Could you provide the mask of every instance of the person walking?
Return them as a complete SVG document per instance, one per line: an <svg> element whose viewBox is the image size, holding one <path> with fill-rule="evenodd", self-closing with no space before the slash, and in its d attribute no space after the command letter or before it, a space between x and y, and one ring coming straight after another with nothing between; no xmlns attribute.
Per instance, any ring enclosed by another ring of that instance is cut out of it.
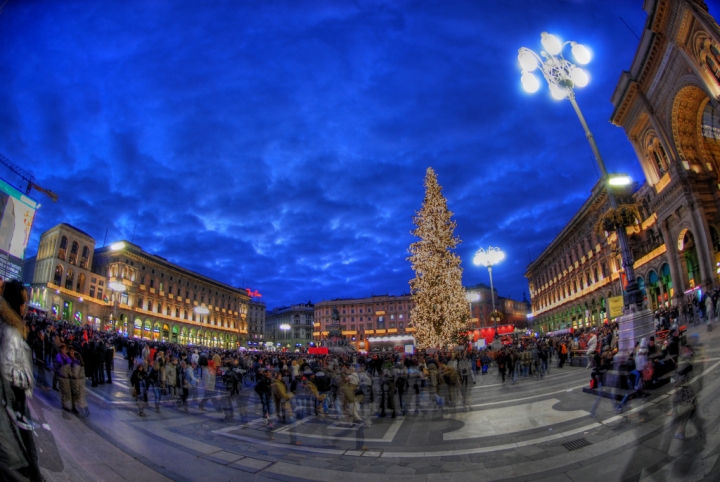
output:
<svg viewBox="0 0 720 482"><path fill-rule="evenodd" d="M104 352L104 365L106 372L106 384L112 384L112 373L114 370L114 362L115 348L112 343L108 343Z"/></svg>
<svg viewBox="0 0 720 482"><path fill-rule="evenodd" d="M173 357L171 361L164 366L165 373L166 385L168 393L172 401L177 401L178 397L177 376L178 378L178 361L176 357Z"/></svg>
<svg viewBox="0 0 720 482"><path fill-rule="evenodd" d="M591 368L594 359L594 355L597 350L597 342L598 344L597 336L594 329L588 342L586 354L588 360L586 370Z"/></svg>
<svg viewBox="0 0 720 482"><path fill-rule="evenodd" d="M69 379L71 396L72 411L82 418L89 416L89 411L86 396L86 377L84 361L80 353L75 351L71 345L68 354L72 361L70 365L70 375Z"/></svg>
<svg viewBox="0 0 720 482"><path fill-rule="evenodd" d="M155 360L151 366L147 374L147 382L149 386L152 389L154 396L155 409L159 414L160 410L161 397L162 381L162 373L159 360Z"/></svg>
<svg viewBox="0 0 720 482"><path fill-rule="evenodd" d="M71 381L72 373L72 359L68 354L68 346L62 342L59 347L60 352L56 356L54 364L57 383L60 393L62 408L67 411L72 411Z"/></svg>
<svg viewBox="0 0 720 482"><path fill-rule="evenodd" d="M141 360L137 365L131 376L130 382L133 390L133 397L136 401L140 417L146 417L144 410L148 402L147 389L148 391L148 375L144 369L144 364Z"/></svg>

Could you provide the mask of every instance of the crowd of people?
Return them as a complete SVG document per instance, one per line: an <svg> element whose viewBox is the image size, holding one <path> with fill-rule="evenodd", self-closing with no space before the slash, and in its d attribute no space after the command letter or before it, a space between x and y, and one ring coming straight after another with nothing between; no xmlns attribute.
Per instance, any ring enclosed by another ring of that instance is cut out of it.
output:
<svg viewBox="0 0 720 482"><path fill-rule="evenodd" d="M426 409L437 410L449 405L461 410L470 408L469 386L487 375L492 365L501 384L531 378L543 379L555 362L559 370L576 357L585 357L594 386L602 386L606 372L612 369L618 349L618 325L614 323L547 336L513 338L507 345L496 341L486 348L440 352L310 355L305 353L251 352L135 339L77 324L24 313L27 294L20 282L5 282L0 300L0 336L3 404L9 416L1 416L0 432L4 440L16 440L16 453L2 451L3 480L16 480L18 473L31 480L40 480L27 403L35 384L42 390L59 390L62 409L82 417L89 416L85 387L114 383L116 353L127 361L128 379L139 416L144 417L152 399L157 413L164 403L188 413L191 400L201 412L210 405L232 422L238 409L241 421L248 421L248 413L257 412L269 427L276 421L284 424L309 415L339 418L349 423L372 423L372 417L396 417ZM682 333L678 325L683 309L658 310L655 315L657 333L668 333L657 345L654 335L639 342L620 368L628 388L639 391L677 368ZM714 309L717 290L707 295L708 302L687 303L697 308L696 316L712 320L719 311ZM248 375L254 380L252 392L242 397L243 381Z"/></svg>

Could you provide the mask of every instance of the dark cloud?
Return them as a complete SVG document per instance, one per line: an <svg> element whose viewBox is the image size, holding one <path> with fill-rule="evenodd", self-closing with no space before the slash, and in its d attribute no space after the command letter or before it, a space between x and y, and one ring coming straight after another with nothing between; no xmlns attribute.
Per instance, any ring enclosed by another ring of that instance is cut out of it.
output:
<svg viewBox="0 0 720 482"><path fill-rule="evenodd" d="M623 131L607 123L612 110L609 100L621 72L630 66L638 41L618 17L640 34L646 21L641 1L535 1L429 2L364 0L343 2L315 1L182 2L9 2L0 17L0 152L36 175L39 183L61 195L56 205L43 198L28 250L35 251L40 233L60 222L69 222L92 234L100 244L126 238L169 260L232 285L258 288L270 307L303 301L407 291L412 272L406 259L414 210L421 208L425 168L435 168L457 221L465 283L487 282L487 273L471 264L478 246L497 245L508 251L508 259L493 272L501 294L519 297L528 289L523 274L529 260L537 256L585 201L598 177L592 155L569 103L551 101L546 89L531 97L521 91L516 56L520 45L539 49L539 32L547 30L591 45L595 56L589 68L592 83L577 96L611 171L623 170L640 179L641 171Z"/></svg>

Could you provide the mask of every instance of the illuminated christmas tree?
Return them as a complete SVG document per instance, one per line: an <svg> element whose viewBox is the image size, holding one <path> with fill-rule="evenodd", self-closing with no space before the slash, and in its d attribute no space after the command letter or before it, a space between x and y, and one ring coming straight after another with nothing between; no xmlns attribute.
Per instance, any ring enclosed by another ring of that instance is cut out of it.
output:
<svg viewBox="0 0 720 482"><path fill-rule="evenodd" d="M447 201L442 194L442 189L432 168L428 168L424 183L426 191L421 210L415 213L413 221L417 227L411 234L421 239L409 245L410 260L416 277L409 282L414 303L411 315L411 325L416 328L416 344L419 348L442 347L455 344L459 341L459 334L466 325L469 316L468 307L462 282L461 258L452 251L462 241L453 234L456 224L451 218L453 214L447 207Z"/></svg>

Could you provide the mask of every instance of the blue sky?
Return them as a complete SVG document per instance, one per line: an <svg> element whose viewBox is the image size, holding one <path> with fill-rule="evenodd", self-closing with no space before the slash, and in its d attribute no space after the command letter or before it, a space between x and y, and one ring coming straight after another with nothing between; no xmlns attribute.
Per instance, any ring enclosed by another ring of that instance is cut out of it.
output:
<svg viewBox="0 0 720 482"><path fill-rule="evenodd" d="M421 207L425 169L433 166L457 221L465 284L488 283L487 271L471 264L478 246L501 246L508 256L492 273L500 295L520 298L527 290L524 269L556 235L586 199L598 176L590 149L569 103L553 101L544 85L534 96L523 93L516 53L522 45L539 51L542 30L589 45L595 58L587 67L591 81L576 94L610 171L626 171L640 181L643 174L624 132L608 122L612 109L610 98L622 71L630 67L646 19L642 0L569 1L212 1L8 1L0 17L0 153L36 176L38 184L60 194L56 204L36 193L40 203L27 254L35 254L40 233L60 222L70 223L94 236L99 244L129 238L148 251L228 284L258 289L269 307L333 298L405 293L413 275L407 257L413 213ZM18 178L2 170L0 176L20 186Z"/></svg>

